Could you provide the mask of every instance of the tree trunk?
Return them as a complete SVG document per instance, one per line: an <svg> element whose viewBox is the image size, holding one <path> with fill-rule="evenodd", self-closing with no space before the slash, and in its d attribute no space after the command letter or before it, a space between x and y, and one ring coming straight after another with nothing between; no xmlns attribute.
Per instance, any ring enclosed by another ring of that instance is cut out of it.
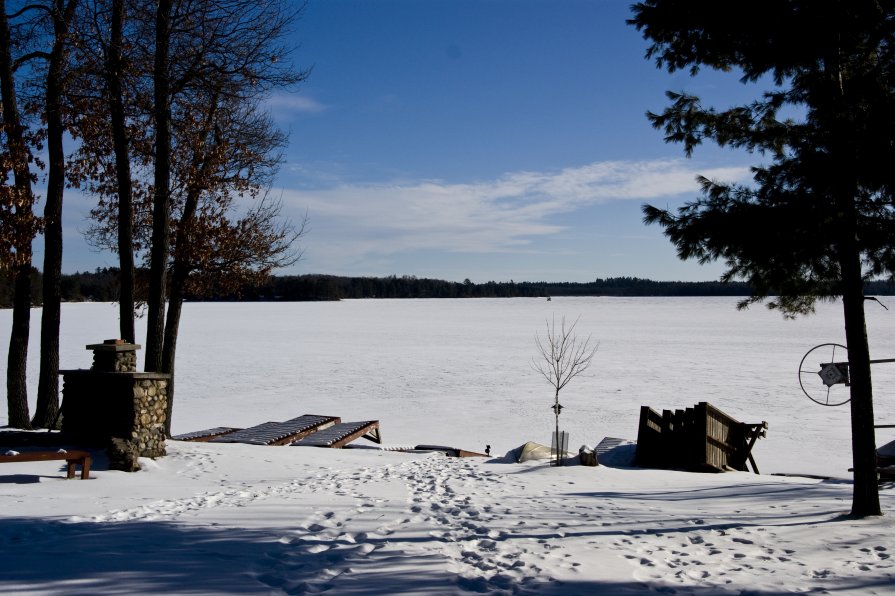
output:
<svg viewBox="0 0 895 596"><path fill-rule="evenodd" d="M31 428L27 395L27 354L30 329L31 287L31 234L27 232L31 225L33 197L25 143L18 111L12 63L10 30L6 14L6 0L0 0L0 100L2 104L2 114L9 154L11 158L15 187L20 195L21 202L17 207L15 215L22 227L19 231L20 239L15 247L17 264L14 270L14 287L13 316L8 355L7 380L8 421L10 426L27 429Z"/></svg>
<svg viewBox="0 0 895 596"><path fill-rule="evenodd" d="M15 428L31 429L26 380L28 342L30 330L31 282L30 277L31 265L21 265L15 269L13 316L7 364L7 383L8 425Z"/></svg>
<svg viewBox="0 0 895 596"><path fill-rule="evenodd" d="M850 82L840 61L839 41L838 37L829 39L829 49L824 61L829 93L828 117L824 127L831 133L830 154L834 170L830 172L833 198L839 216L838 261L840 269L844 324L849 363L850 400L853 466L854 470L852 516L863 517L881 514L876 467L876 451L869 349L866 328L861 251L858 241L858 211L856 203L859 196L860 181L856 173L858 169L854 161L856 153L851 144L852 110L847 97Z"/></svg>
<svg viewBox="0 0 895 596"><path fill-rule="evenodd" d="M122 85L123 68L121 51L122 47L124 15L124 0L113 0L112 5L111 32L108 61L106 69L111 126L116 165L118 200L118 245L120 277L119 313L121 338L130 343L136 343L135 328L135 270L133 250L133 214L129 143L127 134Z"/></svg>
<svg viewBox="0 0 895 596"><path fill-rule="evenodd" d="M168 72L171 0L159 0L156 13L156 43L153 79L154 86L155 142L153 221L150 255L150 270L147 323L147 331L145 371L160 372L163 366L162 356L164 338L167 264L169 254L170 230L170 116L169 112L170 94L170 84Z"/></svg>
<svg viewBox="0 0 895 596"><path fill-rule="evenodd" d="M184 289L188 271L181 263L175 262L170 287L170 293L166 321L163 354L162 372L170 375L167 391L167 407L165 425L166 436L171 437L171 425L173 409L175 374L176 347L184 297Z"/></svg>
<svg viewBox="0 0 895 596"><path fill-rule="evenodd" d="M167 405L165 425L166 436L170 437L173 411L173 404L175 389L175 372L176 348L186 284L189 274L189 268L182 251L178 252L180 256L175 258L171 278L168 309L165 328L162 364L162 372L170 375L167 391ZM195 213L198 202L198 193L189 193L178 228L176 247L181 251L187 246L187 231Z"/></svg>
<svg viewBox="0 0 895 596"><path fill-rule="evenodd" d="M174 395L176 346L179 332L179 324L181 317L186 285L190 272L190 268L185 254L188 249L188 242L189 230L194 219L198 204L199 194L197 190L191 189L186 198L182 215L177 230L176 244L177 252L173 264L169 294L169 300L165 331L161 371L170 375L167 396L168 400L165 425L166 435L170 437ZM204 173L208 163L204 163L196 168Z"/></svg>
<svg viewBox="0 0 895 596"><path fill-rule="evenodd" d="M186 286L190 273L190 266L187 255L189 248L190 231L194 223L200 196L200 187L191 186L184 202L183 211L177 227L175 242L175 254L169 289L169 296L162 354L162 366L161 371L170 375L167 391L167 405L165 427L166 436L170 437L174 395L176 347ZM209 162L204 151L204 139L214 128L213 124L217 108L217 95L215 95L205 119L204 133L194 156L192 169L200 180L204 180L209 168Z"/></svg>
<svg viewBox="0 0 895 596"><path fill-rule="evenodd" d="M863 281L861 274L860 256L852 234L851 241L844 240L840 257L843 286L843 305L845 329L849 363L852 448L854 474L852 516L863 517L881 514L876 467L876 452L870 359L864 309Z"/></svg>
<svg viewBox="0 0 895 596"><path fill-rule="evenodd" d="M59 400L59 336L61 317L61 284L63 247L62 224L62 215L65 169L61 107L62 85L62 67L68 30L78 0L70 0L67 8L62 0L56 0L53 11L54 39L47 74L45 91L48 162L49 169L44 218L44 231L45 247L43 272L40 365L37 401L32 425L37 428L49 427L58 418Z"/></svg>
<svg viewBox="0 0 895 596"><path fill-rule="evenodd" d="M48 428L57 418L59 403L59 334L61 318L61 276L62 242L61 217L62 187L54 188L51 172L48 184L46 204L44 212L45 224L45 249L42 288L43 292L40 335L40 364L37 399L34 418L31 424L36 428ZM50 148L50 167L52 172L54 157ZM50 147L52 142L48 140Z"/></svg>
<svg viewBox="0 0 895 596"><path fill-rule="evenodd" d="M562 457L560 447L560 435L559 418L560 410L558 398L559 394L559 390L557 387L555 394L555 402L554 406L555 414L555 437L556 455L555 466L562 466ZM559 383L559 379L557 379L557 383Z"/></svg>

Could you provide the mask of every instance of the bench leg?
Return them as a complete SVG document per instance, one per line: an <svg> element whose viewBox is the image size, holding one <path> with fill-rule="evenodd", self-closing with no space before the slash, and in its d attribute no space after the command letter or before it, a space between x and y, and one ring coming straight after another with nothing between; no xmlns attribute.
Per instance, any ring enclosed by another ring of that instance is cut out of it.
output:
<svg viewBox="0 0 895 596"><path fill-rule="evenodd" d="M67 478L71 479L75 477L76 465L80 463L81 467L81 479L89 479L89 475L91 458L88 456L82 458L67 460Z"/></svg>

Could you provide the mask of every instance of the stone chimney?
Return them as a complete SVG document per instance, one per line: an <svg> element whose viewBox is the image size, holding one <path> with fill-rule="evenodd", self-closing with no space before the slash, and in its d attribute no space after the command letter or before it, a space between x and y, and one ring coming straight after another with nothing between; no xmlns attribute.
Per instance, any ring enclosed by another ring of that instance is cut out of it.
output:
<svg viewBox="0 0 895 596"><path fill-rule="evenodd" d="M85 346L94 353L92 369L60 370L63 379L62 432L73 442L106 447L113 444L119 445L126 444L135 457L157 457L166 455L165 426L167 414L167 394L170 374L137 372L137 351L141 346L114 339Z"/></svg>
<svg viewBox="0 0 895 596"><path fill-rule="evenodd" d="M93 351L93 365L91 370L101 372L137 372L137 362L136 351L140 349L141 345L128 343L120 339L109 339L100 344L87 345L86 348Z"/></svg>

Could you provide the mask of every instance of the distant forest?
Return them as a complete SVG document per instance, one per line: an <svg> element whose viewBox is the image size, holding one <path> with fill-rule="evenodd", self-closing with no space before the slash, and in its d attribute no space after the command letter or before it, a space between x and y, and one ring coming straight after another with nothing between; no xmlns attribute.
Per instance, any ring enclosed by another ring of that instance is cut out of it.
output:
<svg viewBox="0 0 895 596"><path fill-rule="evenodd" d="M262 286L244 288L237 294L204 296L188 295L190 301L324 301L365 298L477 298L579 296L621 296L634 297L657 296L750 296L749 286L741 282L702 282L656 281L632 277L597 279L592 282L498 282L474 283L469 280L455 282L411 276L365 277L348 277L313 274L296 276L273 276ZM118 269L102 268L92 272L64 274L62 280L62 299L69 302L88 301L109 302L116 301L118 296ZM895 295L895 285L882 281L867 283L866 295ZM12 299L12 285L8 279L0 277L0 307L10 307ZM35 305L41 302L41 273L35 269L32 275L32 285Z"/></svg>

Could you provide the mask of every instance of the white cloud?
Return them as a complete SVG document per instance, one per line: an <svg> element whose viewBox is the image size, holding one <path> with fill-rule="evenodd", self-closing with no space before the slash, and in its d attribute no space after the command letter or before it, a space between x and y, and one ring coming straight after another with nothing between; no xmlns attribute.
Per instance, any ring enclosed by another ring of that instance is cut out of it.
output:
<svg viewBox="0 0 895 596"><path fill-rule="evenodd" d="M315 190L282 189L284 213L298 223L307 213L310 219L309 233L301 241L306 258L296 271L353 275L409 273L442 277L471 277L481 280L506 277L524 278L526 272L551 271L553 280L560 273L556 266L579 267L569 280L636 272L649 276L634 260L661 241L659 230L644 227L637 216L621 221L592 207L619 201L660 202L696 195L696 175L727 181L748 180L748 168L701 168L689 161L602 162L550 172L511 172L491 180L462 183L427 180L351 184L334 182ZM64 202L65 270L69 272L117 265L115 254L93 252L80 237L93 199L70 189ZM38 261L42 256L42 236L34 243ZM650 254L650 269L662 256ZM666 259L675 264L670 247Z"/></svg>
<svg viewBox="0 0 895 596"><path fill-rule="evenodd" d="M303 113L318 113L326 110L326 106L315 100L305 95L280 93L273 95L267 99L266 103L268 107L275 115L282 116L284 111Z"/></svg>
<svg viewBox="0 0 895 596"><path fill-rule="evenodd" d="M548 238L568 231L567 225L556 224L555 217L607 202L623 200L654 200L697 191L696 175L727 181L740 181L748 178L749 172L745 167L702 169L682 160L630 162L616 161L595 163L554 172L512 172L493 180L470 183L449 183L433 180L380 184L344 184L318 190L283 190L284 202L297 213L308 210L313 234L306 240L311 245L324 246L331 258L336 252L358 259L396 254L409 251L430 251L480 253L525 252L537 238Z"/></svg>

